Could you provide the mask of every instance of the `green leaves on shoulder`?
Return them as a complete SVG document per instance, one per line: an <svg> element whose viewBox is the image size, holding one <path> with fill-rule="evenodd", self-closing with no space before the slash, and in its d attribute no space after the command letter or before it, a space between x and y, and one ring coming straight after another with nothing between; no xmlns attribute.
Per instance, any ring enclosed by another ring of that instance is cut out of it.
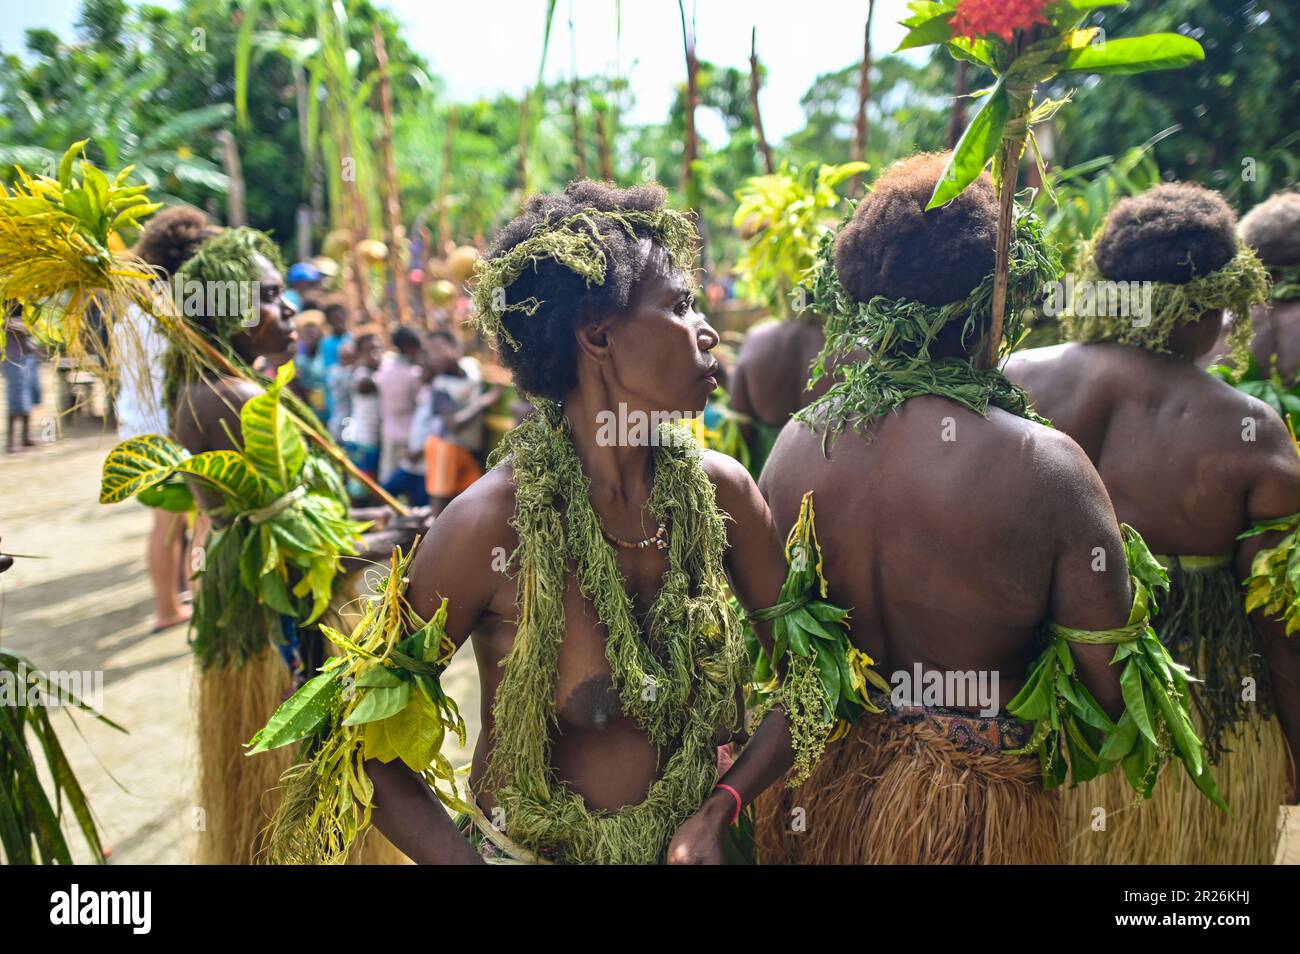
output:
<svg viewBox="0 0 1300 954"><path fill-rule="evenodd" d="M287 362L278 369L275 381L266 391L246 401L240 412L245 457L249 465L261 479L282 493L296 485L302 472L306 456L306 448L302 437L280 400L280 392L294 377L293 362Z"/></svg>

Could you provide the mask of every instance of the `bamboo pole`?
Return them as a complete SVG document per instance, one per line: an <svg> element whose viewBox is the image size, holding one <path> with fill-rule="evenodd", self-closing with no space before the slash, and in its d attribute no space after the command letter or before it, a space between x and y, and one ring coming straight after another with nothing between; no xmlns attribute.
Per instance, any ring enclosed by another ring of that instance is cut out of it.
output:
<svg viewBox="0 0 1300 954"><path fill-rule="evenodd" d="M758 147L763 159L765 170L770 175L775 172L773 154L764 132L759 101L760 79L760 68L756 50L756 25L751 30L751 43L749 89L749 96L754 118L754 124Z"/></svg>
<svg viewBox="0 0 1300 954"><path fill-rule="evenodd" d="M381 106L382 122L380 142L385 169L385 206L389 235L389 272L392 282L394 299L399 321L403 325L410 323L412 317L409 299L404 256L405 232L401 214L396 167L393 146L393 119L392 96L386 48L378 23L371 25L378 71L378 93Z"/></svg>

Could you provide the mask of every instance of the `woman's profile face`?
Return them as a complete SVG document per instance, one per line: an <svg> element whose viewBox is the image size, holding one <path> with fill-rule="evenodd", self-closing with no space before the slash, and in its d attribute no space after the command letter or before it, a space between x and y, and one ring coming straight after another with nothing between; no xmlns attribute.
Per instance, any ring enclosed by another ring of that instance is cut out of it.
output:
<svg viewBox="0 0 1300 954"><path fill-rule="evenodd" d="M265 257L259 255L254 259L258 269L259 295L255 304L257 323L236 336L232 342L240 353L249 361L258 357L280 355L289 351L296 345L297 335L291 320L297 311L284 297L284 280L278 269Z"/></svg>
<svg viewBox="0 0 1300 954"><path fill-rule="evenodd" d="M613 371L630 404L644 410L676 411L692 415L702 411L710 394L717 386L718 363L709 352L718 344L719 336L695 306L695 287L688 274L673 265L667 253L658 245L651 245L644 271L633 292L629 311L610 323L608 330Z"/></svg>

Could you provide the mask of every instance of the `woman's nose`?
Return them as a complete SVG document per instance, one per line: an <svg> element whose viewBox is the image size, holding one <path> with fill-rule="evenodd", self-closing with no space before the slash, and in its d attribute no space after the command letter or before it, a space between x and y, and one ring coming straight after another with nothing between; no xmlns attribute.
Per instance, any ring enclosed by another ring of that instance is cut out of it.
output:
<svg viewBox="0 0 1300 954"><path fill-rule="evenodd" d="M697 340L702 351L708 352L717 346L720 340L720 336L706 320L701 319L701 326L697 332Z"/></svg>

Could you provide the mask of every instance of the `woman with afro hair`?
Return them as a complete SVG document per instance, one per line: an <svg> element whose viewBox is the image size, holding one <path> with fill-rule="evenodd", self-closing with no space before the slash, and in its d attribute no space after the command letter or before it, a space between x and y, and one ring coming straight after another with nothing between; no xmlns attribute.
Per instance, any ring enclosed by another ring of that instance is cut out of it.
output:
<svg viewBox="0 0 1300 954"><path fill-rule="evenodd" d="M816 491L831 601L853 608L852 642L892 675L892 689L875 695L884 715L866 717L830 748L800 792L769 791L760 800L755 824L758 857L762 863L937 864L1054 863L1061 857L1057 797L1037 755L1021 754L1043 740L1007 707L1039 664L1043 629L1093 633L1125 626L1133 604L1121 531L1097 473L1074 441L1040 422L1021 390L978 358L988 351L998 202L986 175L947 205L925 211L947 156L922 153L885 170L834 237L825 238L808 286L828 328L823 362L840 361L833 386L783 428L760 482L778 525L796 513L805 492ZM1042 242L1037 222L1021 211L1012 245L1007 340L1014 341L1019 315L1059 267ZM1076 680L1112 719L1123 709L1118 667L1109 666L1113 647L1069 642ZM1097 558L1118 569L1111 573L1086 572ZM801 809L808 822L802 831L789 821Z"/></svg>
<svg viewBox="0 0 1300 954"><path fill-rule="evenodd" d="M1267 297L1268 279L1252 248L1238 240L1236 215L1217 193L1192 184L1168 183L1117 203L1094 239L1081 249L1074 307L1062 317L1067 344L1024 353L1011 361L1007 374L1030 391L1036 407L1082 446L1100 473L1119 517L1147 538L1171 581L1152 623L1163 644L1200 679L1189 687L1194 722L1231 815L1208 805L1191 786L1160 780L1151 801L1137 808L1115 778L1101 778L1066 793L1067 858L1075 863L1270 864L1276 856L1280 804L1296 799L1293 755L1300 752L1300 654L1290 632L1299 626L1295 589L1285 581L1300 505L1300 462L1286 426L1274 411L1198 367L1195 361L1214 345L1227 311L1239 368L1250 336L1250 310ZM1142 305L1123 314L1111 306L1125 295ZM1093 826L1097 806L1109 813L1104 831Z"/></svg>
<svg viewBox="0 0 1300 954"><path fill-rule="evenodd" d="M766 719L720 782L720 748L743 736L743 690L748 678L740 621L727 598L728 581L743 607L768 607L754 627L767 639L770 619L796 607L823 607L811 594L782 588L787 572L777 528L747 471L732 458L699 449L679 418L699 414L716 385L718 335L696 308L692 272L698 238L688 217L665 207L663 189L577 181L560 194L533 195L476 267L477 320L535 410L505 437L488 473L448 505L401 574L410 587L394 587L353 636L355 686L381 687L428 672L407 660L417 646L436 646L440 666L466 641L472 641L482 689L482 725L464 798L440 796L460 812L452 821L428 775L454 782L447 765L420 776L429 759L410 739L420 727L440 730L435 714L407 723L399 711L382 731L368 723L383 697L369 694L334 711L312 745L319 755L298 768L271 836L273 860L338 861L369 820L416 862L698 863L722 861L743 805L798 761L813 762L831 729L817 672L792 665L804 678L799 691L777 696ZM373 799L340 806L333 795L341 783L373 789ZM459 718L435 685L421 683L450 728ZM394 617L409 620L394 634L375 640ZM376 655L395 662L399 673L369 663Z"/></svg>

